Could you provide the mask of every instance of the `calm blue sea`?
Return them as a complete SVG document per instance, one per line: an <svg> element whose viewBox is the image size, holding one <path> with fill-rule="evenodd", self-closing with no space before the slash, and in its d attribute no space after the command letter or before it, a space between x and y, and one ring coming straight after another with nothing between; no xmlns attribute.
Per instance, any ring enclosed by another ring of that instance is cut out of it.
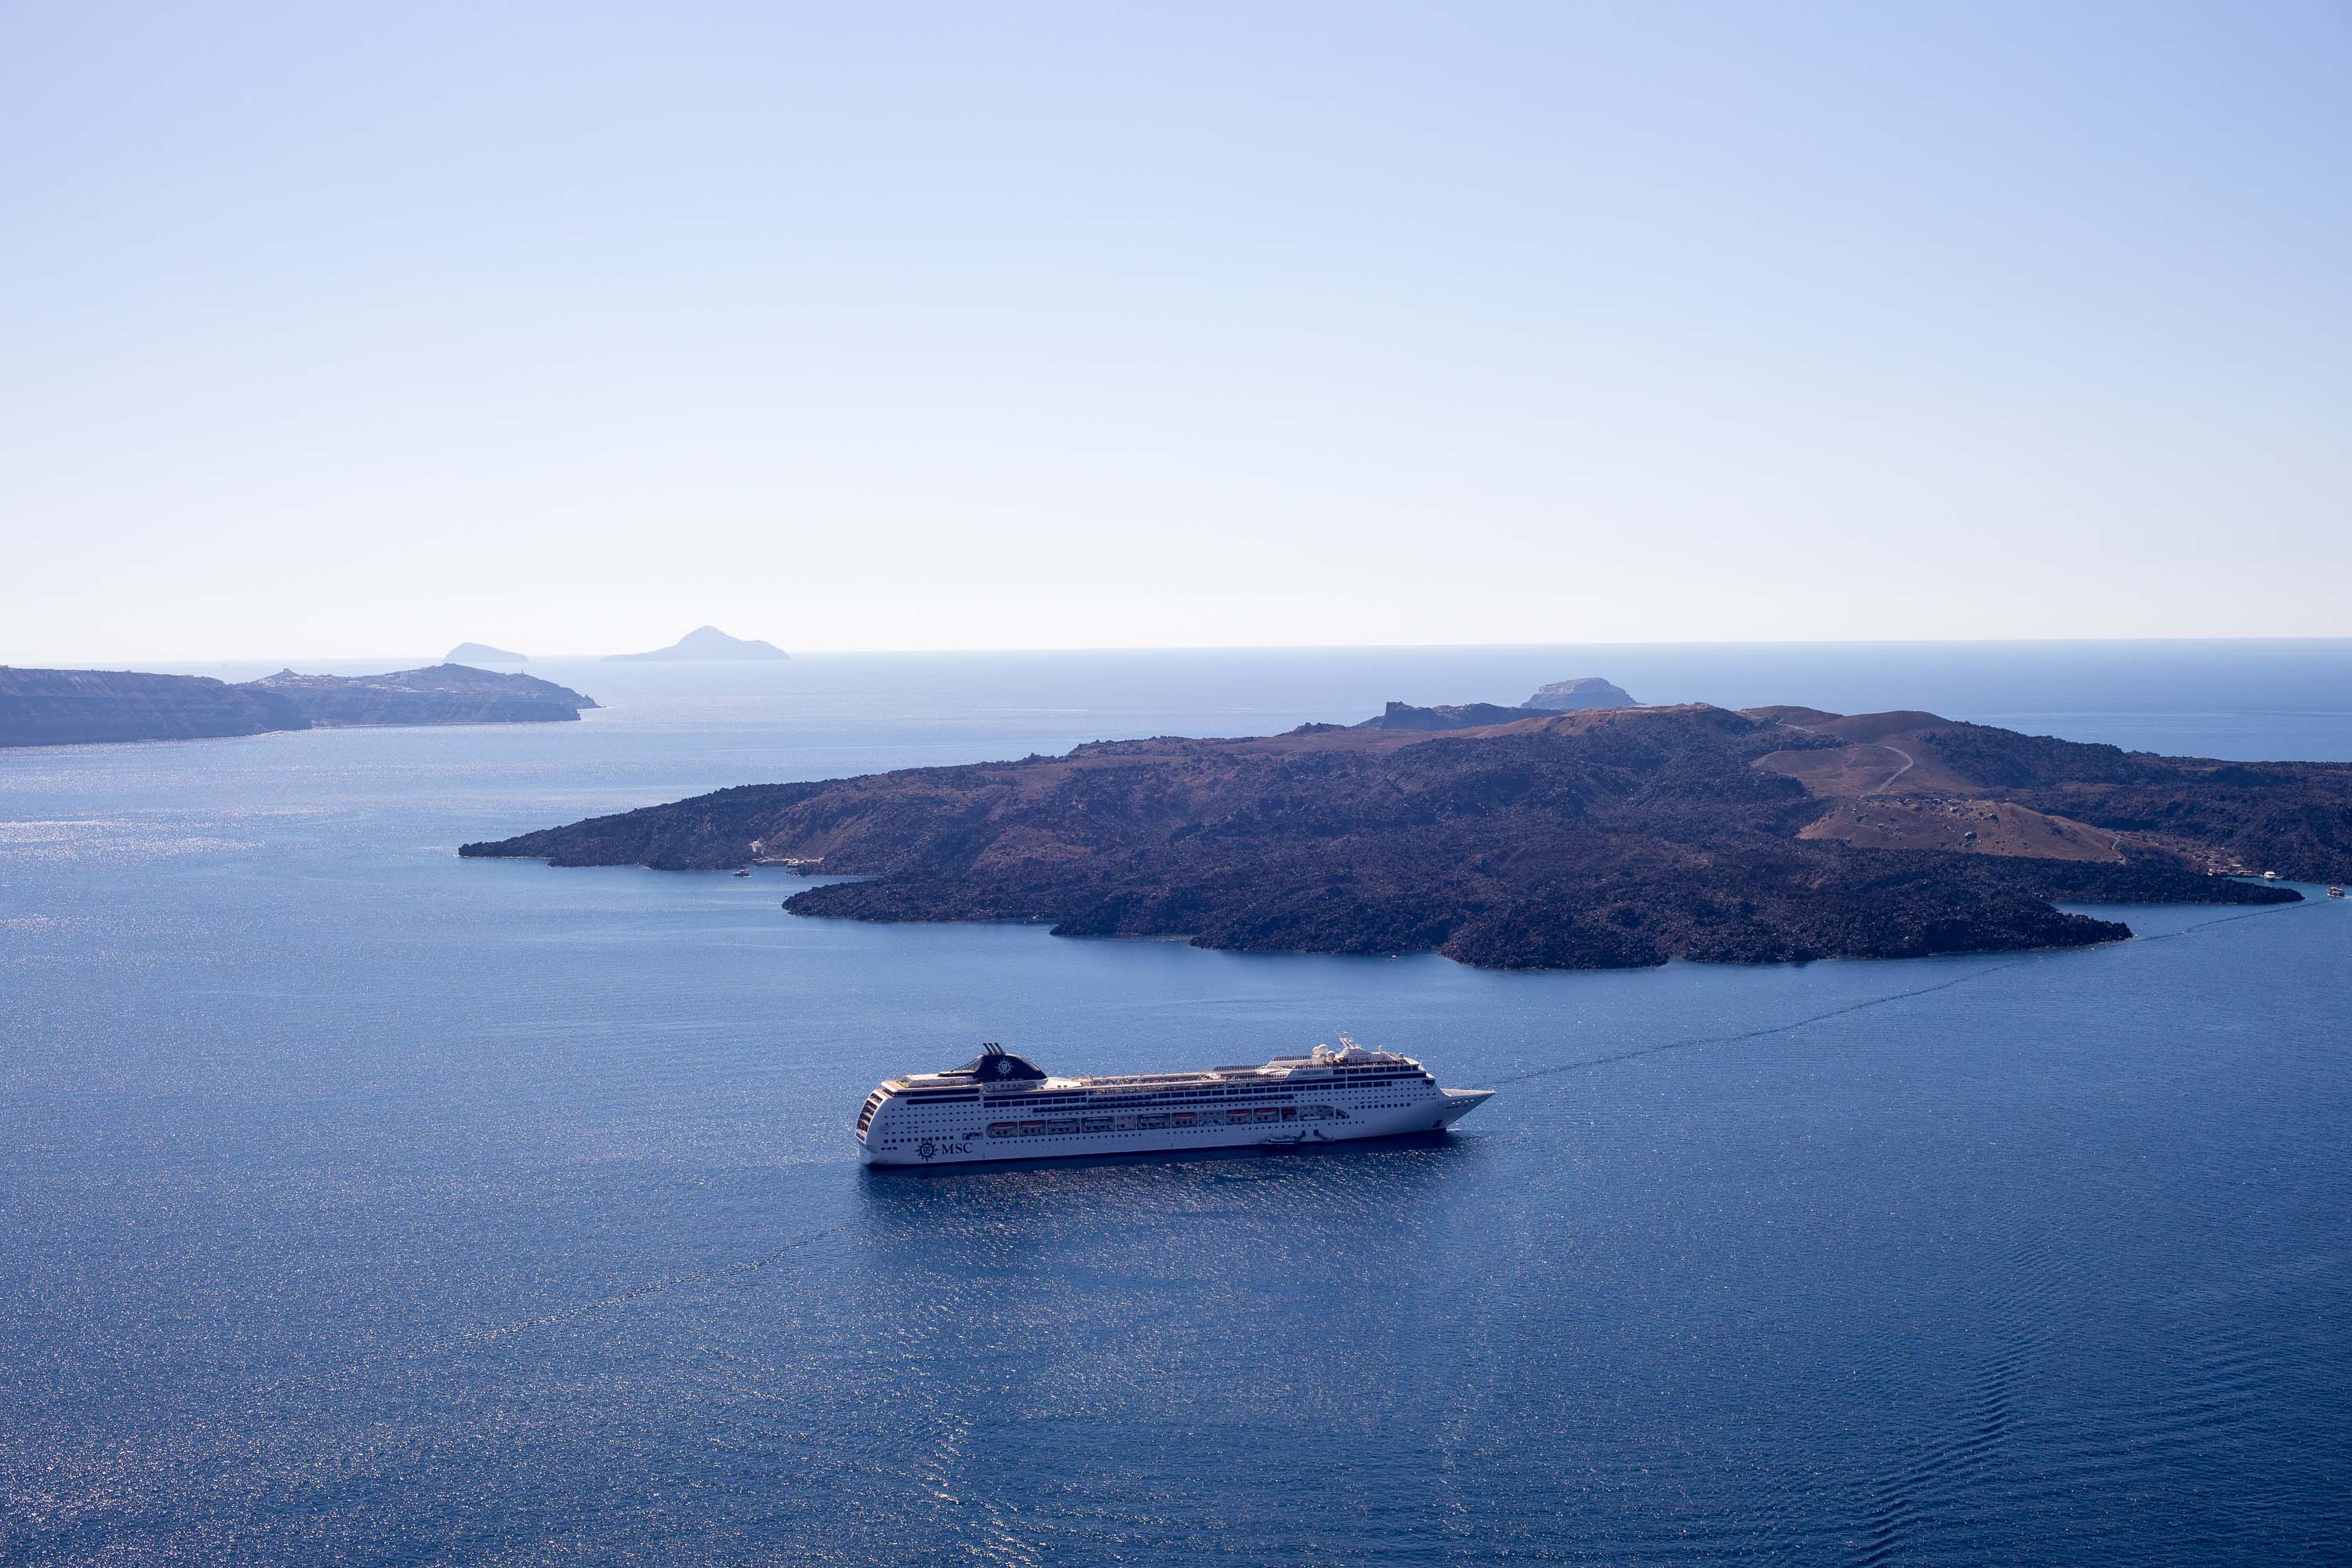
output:
<svg viewBox="0 0 2352 1568"><path fill-rule="evenodd" d="M2352 906L2128 910L2139 941L2061 955L1597 974L1498 975L1444 962L1230 955L1003 927L863 927L783 916L795 880L457 861L457 844L726 784L999 757L1149 732L1248 733L1368 714L1383 700L1516 700L1541 680L1598 673L1649 700L1916 708L2130 746L2231 756L2352 758L2352 644L1631 647L808 658L782 667L539 666L610 704L578 725L318 733L0 753L0 1563L34 1564L1689 1563L2343 1563L2352 1546ZM1424 1056L1448 1083L1503 1088L1454 1137L1340 1152L908 1174L860 1170L847 1127L872 1083L1003 1039L1057 1069L1176 1068L1307 1046L1343 1032Z"/></svg>

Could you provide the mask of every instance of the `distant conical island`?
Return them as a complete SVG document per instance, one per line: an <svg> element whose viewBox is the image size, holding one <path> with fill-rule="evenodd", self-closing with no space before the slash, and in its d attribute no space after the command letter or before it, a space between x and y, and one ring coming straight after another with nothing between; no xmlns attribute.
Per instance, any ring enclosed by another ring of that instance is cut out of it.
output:
<svg viewBox="0 0 2352 1568"><path fill-rule="evenodd" d="M709 625L697 628L668 647L635 654L606 656L606 661L771 661L789 659L787 652L766 641L736 638Z"/></svg>
<svg viewBox="0 0 2352 1568"><path fill-rule="evenodd" d="M502 649L477 642L463 642L451 650L443 662L475 667L529 663L528 655Z"/></svg>
<svg viewBox="0 0 2352 1568"><path fill-rule="evenodd" d="M1566 711L1637 707L1641 705L1629 693L1602 678L1578 678L1543 685L1523 703L1526 708L1548 711Z"/></svg>

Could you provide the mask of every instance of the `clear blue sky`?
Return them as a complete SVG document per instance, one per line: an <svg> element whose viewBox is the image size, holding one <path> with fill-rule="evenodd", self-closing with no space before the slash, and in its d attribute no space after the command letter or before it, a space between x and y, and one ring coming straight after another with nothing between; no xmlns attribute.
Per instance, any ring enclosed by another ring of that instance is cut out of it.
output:
<svg viewBox="0 0 2352 1568"><path fill-rule="evenodd" d="M12 5L0 27L0 663L434 653L462 637L550 654L654 646L705 621L797 648L2352 633L2352 9L2341 4L1082 5Z"/></svg>

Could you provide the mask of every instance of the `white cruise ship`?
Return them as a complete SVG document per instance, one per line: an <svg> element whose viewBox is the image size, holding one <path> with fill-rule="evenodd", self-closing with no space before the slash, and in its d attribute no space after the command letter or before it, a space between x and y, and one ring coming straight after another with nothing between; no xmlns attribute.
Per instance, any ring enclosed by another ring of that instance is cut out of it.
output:
<svg viewBox="0 0 2352 1568"><path fill-rule="evenodd" d="M1359 1046L1343 1036L1339 1050L1320 1045L1309 1055L1191 1072L1105 1077L1055 1077L992 1043L961 1068L890 1079L870 1094L856 1118L855 1134L864 1162L875 1164L939 1164L1244 1146L1278 1147L1443 1131L1491 1096L1493 1089L1443 1089L1414 1058Z"/></svg>

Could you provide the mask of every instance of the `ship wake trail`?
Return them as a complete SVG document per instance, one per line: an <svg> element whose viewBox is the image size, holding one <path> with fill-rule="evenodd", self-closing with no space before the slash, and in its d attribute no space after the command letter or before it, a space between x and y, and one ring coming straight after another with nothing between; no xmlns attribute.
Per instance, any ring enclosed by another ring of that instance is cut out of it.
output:
<svg viewBox="0 0 2352 1568"><path fill-rule="evenodd" d="M1545 1067L1494 1080L1500 1087L1669 1052L1711 1046L1737 1044L1791 1033L1829 1020L1956 987L2023 963L2023 959L1986 966L1949 980L1853 1003L1788 1023L1718 1036L1663 1042L1602 1056Z"/></svg>
<svg viewBox="0 0 2352 1568"><path fill-rule="evenodd" d="M1610 1065L1670 1051L1710 1046L1736 1044L1786 1034L1845 1016L1946 990L2023 964L2025 958L1990 964L1949 980L1860 1001L1791 1022L1727 1035L1663 1042L1602 1056L1538 1068L1495 1080L1498 1088L1562 1073ZM2325 907L2315 900L2296 904L2269 907L2202 921L2175 931L2137 940L2153 942L2185 937L2221 924Z"/></svg>
<svg viewBox="0 0 2352 1568"><path fill-rule="evenodd" d="M2300 910L2310 910L2327 907L2319 900L2306 899L2301 903L2273 906L2201 921L2168 932L2163 932L2142 940L2153 942L2182 938L2211 927L2261 916L2273 916Z"/></svg>

